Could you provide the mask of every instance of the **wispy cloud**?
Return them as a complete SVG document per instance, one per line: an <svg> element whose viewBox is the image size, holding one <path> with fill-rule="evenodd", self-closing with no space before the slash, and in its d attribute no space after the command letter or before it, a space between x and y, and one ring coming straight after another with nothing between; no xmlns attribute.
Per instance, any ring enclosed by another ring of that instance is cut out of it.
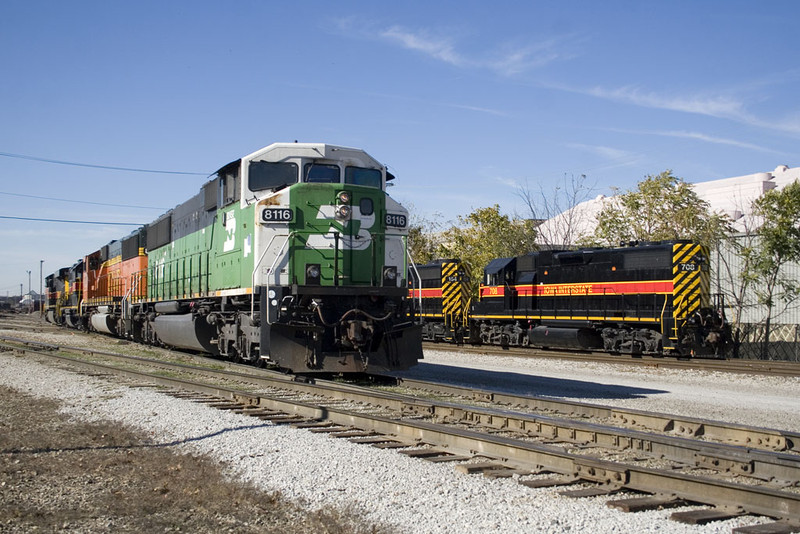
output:
<svg viewBox="0 0 800 534"><path fill-rule="evenodd" d="M652 135L699 140L710 143L733 146L740 148L768 153L780 154L781 152L771 149L750 143L743 142L735 140L711 136L697 132L677 131L644 131L636 133Z"/></svg>
<svg viewBox="0 0 800 534"><path fill-rule="evenodd" d="M597 156L603 160L599 165L588 169L584 169L580 172L604 170L623 167L627 167L635 165L642 161L642 155L625 150L599 145L591 145L575 143L571 143L566 146L574 149L583 151Z"/></svg>
<svg viewBox="0 0 800 534"><path fill-rule="evenodd" d="M600 129L606 131L640 136L645 135L678 138L696 140L709 143L725 145L751 150L768 153L779 154L785 154L782 152L762 146L733 139L724 138L713 136L698 132L684 131L639 130L635 129L607 128Z"/></svg>
<svg viewBox="0 0 800 534"><path fill-rule="evenodd" d="M690 96L666 95L650 92L645 92L636 87L627 86L615 89L606 89L597 87L582 91L587 94L600 98L629 103L643 107L662 109L707 115L720 118L731 118L740 119L746 116L743 103L738 99L724 95L711 96L695 95Z"/></svg>
<svg viewBox="0 0 800 534"><path fill-rule="evenodd" d="M509 188L516 189L519 187L519 180L510 178L503 176L499 176L497 175L492 177L492 180L497 183Z"/></svg>
<svg viewBox="0 0 800 534"><path fill-rule="evenodd" d="M351 95L358 94L365 97L369 97L400 101L421 103L433 106L445 107L464 110L497 116L505 117L510 114L499 109L476 106L454 102L424 100L406 95L393 93L387 93L368 91L362 91L355 93L352 90L326 86L325 91L329 93L334 92ZM320 89L316 85L287 82L286 86L312 91L316 91Z"/></svg>
<svg viewBox="0 0 800 534"><path fill-rule="evenodd" d="M561 85L549 85L553 89L566 91L648 108L669 110L702 115L729 120L756 127L792 133L800 133L800 116L785 117L775 121L759 118L747 109L745 99L731 94L717 94L699 93L682 95L676 94L667 94L644 90L636 86L627 86L611 89L599 87L588 88L578 88ZM708 142L716 142L709 138Z"/></svg>
<svg viewBox="0 0 800 534"><path fill-rule="evenodd" d="M460 109L499 116L506 116L510 115L506 112L490 108L475 106L466 105L454 103L440 102L434 102L435 105Z"/></svg>
<svg viewBox="0 0 800 534"><path fill-rule="evenodd" d="M411 29L400 26L392 26L378 33L379 37L387 41L457 67L490 70L504 76L514 76L546 65L553 62L570 58L574 56L565 47L560 45L564 40L555 38L536 43L518 44L504 43L480 56L476 55L469 55L458 50L455 36L441 31L436 32L426 29Z"/></svg>
<svg viewBox="0 0 800 534"><path fill-rule="evenodd" d="M456 66L462 66L468 63L466 59L455 51L453 43L446 37L435 37L426 32L422 31L414 32L403 28L399 26L394 26L380 33L380 36L389 41L395 42L408 49L420 52L434 58Z"/></svg>
<svg viewBox="0 0 800 534"><path fill-rule="evenodd" d="M636 154L620 149L598 145L590 145L575 143L569 143L568 147L588 152L608 160L614 160L629 159L637 156Z"/></svg>

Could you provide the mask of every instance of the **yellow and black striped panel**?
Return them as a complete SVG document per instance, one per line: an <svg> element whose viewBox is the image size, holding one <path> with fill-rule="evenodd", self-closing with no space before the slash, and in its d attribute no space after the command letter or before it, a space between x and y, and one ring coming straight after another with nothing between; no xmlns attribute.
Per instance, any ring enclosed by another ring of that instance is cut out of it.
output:
<svg viewBox="0 0 800 534"><path fill-rule="evenodd" d="M459 262L442 263L441 277L442 287L442 306L445 323L449 326L453 326L453 322L454 318L460 317L463 313L459 276L458 270Z"/></svg>
<svg viewBox="0 0 800 534"><path fill-rule="evenodd" d="M673 316L676 321L676 326L687 319L700 308L709 306L710 298L710 275L708 267L708 252L706 247L692 243L674 243L673 248Z"/></svg>
<svg viewBox="0 0 800 534"><path fill-rule="evenodd" d="M442 264L442 313L446 325L452 328L459 326L463 323L465 314L467 310L467 290L463 275L461 262L447 262Z"/></svg>
<svg viewBox="0 0 800 534"><path fill-rule="evenodd" d="M465 263L460 263L460 281L459 283L461 291L462 311L461 315L462 325L467 325L470 311L471 299L470 283L471 277L471 272L468 265Z"/></svg>

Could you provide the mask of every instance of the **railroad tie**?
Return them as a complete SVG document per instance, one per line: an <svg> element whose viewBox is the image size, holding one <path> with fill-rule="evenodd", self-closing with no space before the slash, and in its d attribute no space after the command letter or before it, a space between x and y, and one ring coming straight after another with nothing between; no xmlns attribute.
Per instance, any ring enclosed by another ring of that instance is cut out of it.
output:
<svg viewBox="0 0 800 534"><path fill-rule="evenodd" d="M455 466L455 471L466 474L474 474L490 472L498 472L509 469L508 467L500 463L499 462L488 462L481 462L464 464Z"/></svg>
<svg viewBox="0 0 800 534"><path fill-rule="evenodd" d="M672 520L683 523L695 525L704 525L711 522L731 519L743 515L743 512L735 509L713 508L709 509L705 509L680 512L674 512L670 517Z"/></svg>
<svg viewBox="0 0 800 534"><path fill-rule="evenodd" d="M581 482L581 480L574 478L561 476L563 477L553 477L542 479L519 481L520 484L533 489L554 487L572 485Z"/></svg>
<svg viewBox="0 0 800 534"><path fill-rule="evenodd" d="M796 524L793 525L785 522L774 522L765 524L746 526L734 528L732 531L733 534L788 534L800 532L800 525Z"/></svg>
<svg viewBox="0 0 800 534"><path fill-rule="evenodd" d="M399 450L398 452L414 458L418 458L433 462L438 462L461 461L469 459L468 457L458 456L444 451L433 449L411 449L409 450Z"/></svg>
<svg viewBox="0 0 800 534"><path fill-rule="evenodd" d="M559 494L565 497L574 498L582 498L599 496L610 495L619 492L622 488L618 486L601 485L592 487L574 490L568 490L560 491Z"/></svg>
<svg viewBox="0 0 800 534"><path fill-rule="evenodd" d="M644 497L640 497L616 500L608 501L606 504L608 507L631 513L643 511L666 509L685 505L686 501L670 496L648 496Z"/></svg>

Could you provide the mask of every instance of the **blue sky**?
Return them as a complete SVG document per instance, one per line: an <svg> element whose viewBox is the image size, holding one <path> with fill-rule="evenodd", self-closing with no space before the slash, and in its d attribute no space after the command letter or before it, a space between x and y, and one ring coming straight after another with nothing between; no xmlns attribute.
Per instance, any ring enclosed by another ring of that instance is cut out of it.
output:
<svg viewBox="0 0 800 534"><path fill-rule="evenodd" d="M600 194L633 187L642 177L669 169L691 182L769 171L781 164L798 167L800 128L800 43L796 35L800 3L792 1L742 2L491 2L188 2L50 2L5 0L0 8L0 216L145 223L196 193L207 175L228 162L276 141L324 142L359 147L389 166L398 179L390 193L423 217L447 220L496 203L507 213L527 214L515 191L521 184L549 189L565 176L585 174ZM32 269L32 288L38 291L39 259L46 274L134 230L134 226L82 225L0 219L0 237L5 257L0 266L0 295L16 295ZM199 174L147 173L58 164L16 157L20 155L72 163ZM33 199L22 194L62 200Z"/></svg>

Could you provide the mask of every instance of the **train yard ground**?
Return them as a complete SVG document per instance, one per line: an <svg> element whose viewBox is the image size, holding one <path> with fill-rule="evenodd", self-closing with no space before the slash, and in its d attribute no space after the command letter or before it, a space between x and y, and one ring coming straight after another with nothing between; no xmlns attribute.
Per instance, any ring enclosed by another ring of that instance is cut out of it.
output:
<svg viewBox="0 0 800 534"><path fill-rule="evenodd" d="M0 387L0 533L58 532L180 532L213 533L227 532L248 533L331 533L373 532L372 528L341 516L337 511L312 513L275 495L225 477L216 463L202 456L176 454L172 448L161 445L145 432L112 422L86 422L61 412L63 405L56 400L22 394L17 390Z"/></svg>
<svg viewBox="0 0 800 534"><path fill-rule="evenodd" d="M535 355L504 355L504 351L496 349L476 349L467 353L446 346L428 345L421 364L400 375L414 378L434 380L444 378L453 383L480 388L488 385L509 393L545 396L651 411L678 414L743 424L795 430L800 429L800 377L797 372L775 376L757 369L748 374L738 367L731 372L724 371L724 362L713 361L713 368L707 369L708 362L704 360L684 362L662 358L634 359L630 357L586 354L571 355L548 352Z"/></svg>
<svg viewBox="0 0 800 534"><path fill-rule="evenodd" d="M297 532L316 531L300 522L318 518L319 532L613 532L730 532L733 528L770 522L765 517L741 516L705 525L688 525L668 519L674 510L653 510L629 515L606 507L607 496L571 499L560 496L556 487L529 489L509 479L493 479L457 472L452 465L428 463L393 452L355 444L287 426L256 424L242 416L163 395L150 388L132 387L103 376L78 374L11 352L0 352L0 380L3 417L12 440L29 438L29 445L2 444L2 452L35 449L39 466L20 466L19 456L4 454L0 492L30 503L51 506L63 522L31 523L46 531L68 530L88 532L142 530L130 527L164 513L173 523L158 523L159 530L204 531L195 527L209 523L208 531L256 532L289 531L286 526L301 525ZM670 413L787 430L799 429L798 378L690 370L627 367L621 365L428 351L424 362L404 375L479 388ZM44 331L3 330L0 334L35 336L46 342L75 345L78 339L110 351L123 350L116 340L90 339L82 334ZM113 471L123 449L128 457L164 453L169 457L152 456L150 467ZM73 523L69 498L74 486L88 514L83 524ZM197 479L180 477L197 471L212 482L208 495L196 493ZM12 517L1 517L0 531L23 532L32 529L10 530L20 523ZM143 474L142 493L137 493L127 472ZM53 426L39 416L69 417ZM121 510L108 516L101 512L111 502ZM253 512L249 519L238 515L245 509ZM243 504L219 507L219 501ZM279 510L271 517L264 507ZM62 431L71 424L79 430ZM113 493L118 485L126 491Z"/></svg>

